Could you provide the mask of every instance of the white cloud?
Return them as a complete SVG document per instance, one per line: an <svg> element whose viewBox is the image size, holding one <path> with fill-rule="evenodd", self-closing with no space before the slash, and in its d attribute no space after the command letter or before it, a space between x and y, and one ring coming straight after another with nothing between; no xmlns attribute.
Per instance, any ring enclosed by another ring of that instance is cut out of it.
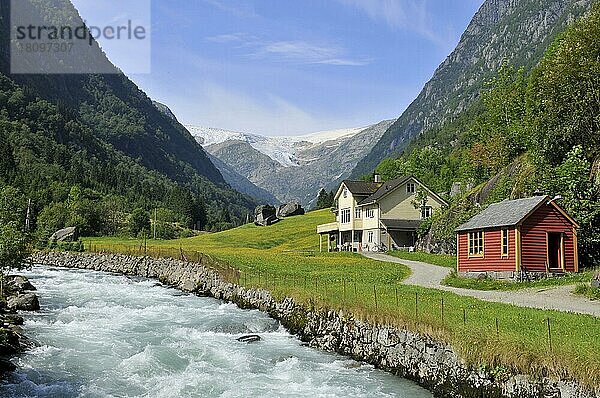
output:
<svg viewBox="0 0 600 398"><path fill-rule="evenodd" d="M445 32L441 34L435 29L435 25L431 16L428 10L428 0L336 0L345 5L356 8L367 14L370 18L376 21L382 21L394 29L403 29L412 31L424 37L428 40L441 47L446 48L453 47L455 38Z"/></svg>
<svg viewBox="0 0 600 398"><path fill-rule="evenodd" d="M258 37L244 33L232 33L230 34L224 34L213 36L206 37L205 40L216 43L245 43L249 44L258 41Z"/></svg>
<svg viewBox="0 0 600 398"><path fill-rule="evenodd" d="M347 55L347 50L339 46L333 45L311 43L301 40L296 40L270 41L261 39L256 36L243 33L231 33L207 37L205 40L215 43L222 44L235 44L239 47L247 49L247 51L244 55L262 59L269 59L279 61L284 61L293 63L330 65L343 66L361 66L369 64L371 60L351 57Z"/></svg>
<svg viewBox="0 0 600 398"><path fill-rule="evenodd" d="M317 45L303 41L279 41L270 43L261 47L256 55L261 56L273 55L280 58L301 63L306 63L334 65L355 66L367 65L368 61L366 60L353 59L345 57L345 50L336 46Z"/></svg>
<svg viewBox="0 0 600 398"><path fill-rule="evenodd" d="M248 2L244 0L204 0L205 3L227 13L239 18L254 18L258 17L251 2Z"/></svg>

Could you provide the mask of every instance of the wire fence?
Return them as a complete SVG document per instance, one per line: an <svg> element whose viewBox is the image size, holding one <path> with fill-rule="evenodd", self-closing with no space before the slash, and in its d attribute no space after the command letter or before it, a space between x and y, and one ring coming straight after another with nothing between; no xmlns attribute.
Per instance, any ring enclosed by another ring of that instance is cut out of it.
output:
<svg viewBox="0 0 600 398"><path fill-rule="evenodd" d="M239 284L240 280L240 271L226 263L219 261L208 254L197 251L185 250L181 247L175 247L147 246L143 244L137 245L128 245L100 244L91 242L84 249L89 252L101 254L111 254L115 253L138 257L145 256L157 259L170 259L200 264L210 270L217 272L224 281L231 283Z"/></svg>
<svg viewBox="0 0 600 398"><path fill-rule="evenodd" d="M299 302L312 306L323 306L336 309L343 309L358 317L387 322L392 325L398 325L398 321L415 325L426 326L433 330L451 331L451 333L476 333L486 337L487 341L494 340L501 345L504 338L514 341L515 337L525 333L528 340L521 343L538 344L547 354L554 355L557 339L563 343L569 339L568 325L560 324L561 320L539 315L534 318L516 320L498 312L496 308L474 299L460 300L445 292L432 290L426 290L397 283L372 283L354 278L307 275L300 274L292 270L288 273L274 272L258 269L249 269L239 270L205 253L174 247L135 245L117 245L92 243L86 245L86 250L97 253L118 253L133 256L146 256L156 258L166 258L197 263L217 272L224 281L247 287L268 290L275 298L292 297ZM600 326L596 317L595 326Z"/></svg>

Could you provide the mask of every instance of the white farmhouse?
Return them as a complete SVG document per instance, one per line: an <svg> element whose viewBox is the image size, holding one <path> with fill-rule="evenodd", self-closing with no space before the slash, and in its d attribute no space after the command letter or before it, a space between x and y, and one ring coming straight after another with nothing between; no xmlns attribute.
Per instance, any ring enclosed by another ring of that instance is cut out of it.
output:
<svg viewBox="0 0 600 398"><path fill-rule="evenodd" d="M416 238L416 231L421 221L431 216L434 211L447 203L413 176L406 176L382 183L380 176L376 174L373 182L346 180L342 182L335 196L337 222L319 225L316 232L320 235L320 249L323 250L323 241L325 236L328 252L332 249L352 251L376 251L414 246Z"/></svg>

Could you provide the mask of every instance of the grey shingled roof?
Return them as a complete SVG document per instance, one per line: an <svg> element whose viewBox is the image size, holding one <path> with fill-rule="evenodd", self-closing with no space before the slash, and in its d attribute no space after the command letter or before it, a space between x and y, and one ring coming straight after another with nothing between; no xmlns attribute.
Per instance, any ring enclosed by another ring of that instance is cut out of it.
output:
<svg viewBox="0 0 600 398"><path fill-rule="evenodd" d="M514 226L518 224L535 209L542 203L549 200L549 196L535 196L527 198L514 200L507 200L497 203L491 205L468 221L457 228L456 232L471 230Z"/></svg>
<svg viewBox="0 0 600 398"><path fill-rule="evenodd" d="M373 193L371 195L360 202L359 205L375 202L376 201L388 193L404 183L412 176L402 176L404 177L397 178L384 183Z"/></svg>
<svg viewBox="0 0 600 398"><path fill-rule="evenodd" d="M416 231L420 224L422 220L411 220L389 219L381 219L381 223L389 230L415 231Z"/></svg>
<svg viewBox="0 0 600 398"><path fill-rule="evenodd" d="M365 181L344 180L343 183L353 195L370 195L377 191L381 184L382 183L377 183Z"/></svg>

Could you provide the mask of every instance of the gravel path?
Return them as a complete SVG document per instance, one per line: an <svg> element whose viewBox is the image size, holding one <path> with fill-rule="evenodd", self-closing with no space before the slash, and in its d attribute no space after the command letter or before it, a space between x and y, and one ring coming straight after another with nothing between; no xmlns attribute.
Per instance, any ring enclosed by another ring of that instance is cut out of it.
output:
<svg viewBox="0 0 600 398"><path fill-rule="evenodd" d="M583 297L571 294L574 285L538 288L530 288L513 291L485 291L445 286L441 284L444 278L451 273L451 269L417 261L406 260L380 253L362 253L365 257L376 260L395 263L403 264L409 267L413 273L403 282L406 284L438 289L487 301L511 304L517 306L586 314L600 317L600 302L589 300Z"/></svg>

